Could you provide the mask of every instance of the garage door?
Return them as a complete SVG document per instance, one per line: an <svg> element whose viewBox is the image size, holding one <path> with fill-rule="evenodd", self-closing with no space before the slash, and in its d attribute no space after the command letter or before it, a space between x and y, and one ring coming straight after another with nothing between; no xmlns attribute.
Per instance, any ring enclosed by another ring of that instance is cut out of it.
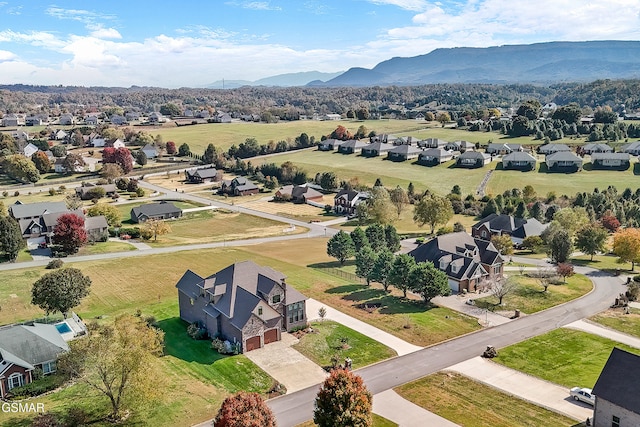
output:
<svg viewBox="0 0 640 427"><path fill-rule="evenodd" d="M245 351L249 351L260 348L260 336L255 336L257 337L253 337L246 340L246 346Z"/></svg>
<svg viewBox="0 0 640 427"><path fill-rule="evenodd" d="M278 339L277 329L273 328L275 329L268 330L264 332L264 343L266 344L274 342L276 342Z"/></svg>

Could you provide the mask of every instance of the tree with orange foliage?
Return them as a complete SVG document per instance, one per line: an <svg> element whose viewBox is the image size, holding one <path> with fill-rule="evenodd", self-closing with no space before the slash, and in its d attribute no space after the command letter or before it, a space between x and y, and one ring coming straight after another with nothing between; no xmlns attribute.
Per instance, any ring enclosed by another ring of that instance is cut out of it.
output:
<svg viewBox="0 0 640 427"><path fill-rule="evenodd" d="M634 271L636 262L640 262L640 229L634 228L627 228L618 231L614 236L613 241L613 253L618 256L621 262L631 262L632 266L631 270Z"/></svg>
<svg viewBox="0 0 640 427"><path fill-rule="evenodd" d="M253 393L241 392L225 399L213 423L213 427L276 427L275 417L270 409L265 403L258 393Z"/></svg>
<svg viewBox="0 0 640 427"><path fill-rule="evenodd" d="M353 134L347 130L344 126L340 125L331 133L332 134L328 137L332 139L343 140L349 140L354 138Z"/></svg>

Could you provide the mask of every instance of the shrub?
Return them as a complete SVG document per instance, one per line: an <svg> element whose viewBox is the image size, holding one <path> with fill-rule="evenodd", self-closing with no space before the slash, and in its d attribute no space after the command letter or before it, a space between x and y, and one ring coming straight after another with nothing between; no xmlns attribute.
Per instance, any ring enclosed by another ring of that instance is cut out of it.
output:
<svg viewBox="0 0 640 427"><path fill-rule="evenodd" d="M80 427L89 424L90 418L86 411L82 408L73 406L67 409L65 415L63 416L64 422L65 427Z"/></svg>
<svg viewBox="0 0 640 427"><path fill-rule="evenodd" d="M34 397L55 389L62 385L64 378L60 375L48 375L23 386L13 388L10 393L13 398L21 399L27 397Z"/></svg>
<svg viewBox="0 0 640 427"><path fill-rule="evenodd" d="M453 227L447 226L446 227L442 227L436 231L436 235L440 236L441 235L448 234L453 232Z"/></svg>
<svg viewBox="0 0 640 427"><path fill-rule="evenodd" d="M7 192L9 191L3 191L2 195L4 196L2 197L7 197L9 193Z"/></svg>
<svg viewBox="0 0 640 427"><path fill-rule="evenodd" d="M138 187L135 192L138 197L143 197L145 194L144 188Z"/></svg>
<svg viewBox="0 0 640 427"><path fill-rule="evenodd" d="M139 238L141 234L141 232L139 228L135 227L130 227L132 228L121 228L120 230L120 234L126 234L130 236L132 238Z"/></svg>
<svg viewBox="0 0 640 427"><path fill-rule="evenodd" d="M633 278L633 281L639 283L640 283L640 273L639 275L635 275Z"/></svg>
<svg viewBox="0 0 640 427"><path fill-rule="evenodd" d="M46 269L56 269L61 268L64 264L64 262L62 260L58 259L54 259L47 264Z"/></svg>
<svg viewBox="0 0 640 427"><path fill-rule="evenodd" d="M48 192L50 196L52 196L56 194L56 190L53 188L49 188Z"/></svg>
<svg viewBox="0 0 640 427"><path fill-rule="evenodd" d="M45 414L40 414L35 417L31 423L31 427L61 427L62 425L55 414L49 413L43 413Z"/></svg>
<svg viewBox="0 0 640 427"><path fill-rule="evenodd" d="M634 281L628 285L628 288L625 294L627 298L631 301L637 301L640 296L640 285L639 283Z"/></svg>
<svg viewBox="0 0 640 427"><path fill-rule="evenodd" d="M16 197L20 195L20 193L17 189L14 193L14 197Z"/></svg>
<svg viewBox="0 0 640 427"><path fill-rule="evenodd" d="M203 340L208 338L208 333L205 327L198 322L194 322L189 325L187 329L187 333L192 339L197 340Z"/></svg>

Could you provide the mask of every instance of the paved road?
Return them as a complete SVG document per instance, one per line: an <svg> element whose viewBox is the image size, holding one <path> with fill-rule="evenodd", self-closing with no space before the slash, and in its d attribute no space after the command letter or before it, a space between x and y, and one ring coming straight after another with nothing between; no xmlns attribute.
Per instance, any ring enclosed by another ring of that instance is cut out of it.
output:
<svg viewBox="0 0 640 427"><path fill-rule="evenodd" d="M338 230L316 223L312 223L286 218L276 215L245 207L219 201L213 201L203 197L188 193L184 193L172 190L143 181L139 181L139 186L155 191L166 193L166 198L181 200L185 200L226 209L259 217L269 219L294 225L308 228L313 236L331 236L339 231Z"/></svg>
<svg viewBox="0 0 640 427"><path fill-rule="evenodd" d="M489 345L501 348L550 331L557 328L605 310L625 288L622 279L599 271L584 267L576 267L576 272L587 275L594 283L594 290L586 296L563 305L504 324L461 337L412 353L394 358L356 371L361 376L372 393L376 394L436 372L477 356ZM317 390L317 385L294 393L277 398L267 402L277 416L279 427L292 427L312 418L313 404Z"/></svg>

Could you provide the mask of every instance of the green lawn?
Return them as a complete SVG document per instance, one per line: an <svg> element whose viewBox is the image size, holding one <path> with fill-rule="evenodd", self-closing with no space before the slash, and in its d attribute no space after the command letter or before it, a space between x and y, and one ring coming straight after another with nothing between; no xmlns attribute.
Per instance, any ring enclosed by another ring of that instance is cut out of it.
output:
<svg viewBox="0 0 640 427"><path fill-rule="evenodd" d="M629 308L629 314L624 314L624 310L620 308L616 309L610 309L597 315L591 317L590 320L612 329L640 338L640 309Z"/></svg>
<svg viewBox="0 0 640 427"><path fill-rule="evenodd" d="M574 386L587 387L592 387L597 379L614 346L636 354L640 354L640 349L634 349L630 347L605 338L579 331L564 328L560 328L545 334L499 350L498 357L492 360L506 366L569 388Z"/></svg>
<svg viewBox="0 0 640 427"><path fill-rule="evenodd" d="M524 276L520 276L515 272L510 272L511 277L518 281L518 287L514 292L504 297L502 306L497 306L499 300L494 296L488 296L481 298L475 299L477 306L494 310L507 310L509 311L518 309L524 313L531 314L569 301L580 297L591 291L593 287L592 282L585 275L577 275L567 278L567 283L558 285L549 285L547 292L543 292L543 288L536 279Z"/></svg>
<svg viewBox="0 0 640 427"><path fill-rule="evenodd" d="M508 427L573 426L575 421L554 412L509 395L456 373L440 372L393 389L406 399L438 415L462 426L469 427Z"/></svg>
<svg viewBox="0 0 640 427"><path fill-rule="evenodd" d="M193 341L186 333L187 324L178 318L177 300L171 303L158 305L142 314L151 314L157 317L159 327L165 331L165 355L158 359L158 367L163 375L164 396L160 402L152 402L132 413L132 417L119 425L128 426L152 425L169 427L178 426L187 427L198 421L203 421L214 416L223 400L228 394L243 390L265 393L273 386L273 379L266 374L243 355L233 356L221 356L211 349L209 340ZM105 427L113 424L101 419L109 411L107 398L97 394L90 388L82 384L76 384L60 391L32 401L44 403L47 410L60 413L70 406L79 406L88 411L93 421L91 425ZM0 425L10 427L30 425L27 418L8 417L0 415Z"/></svg>
<svg viewBox="0 0 640 427"><path fill-rule="evenodd" d="M340 364L344 363L346 357L352 358L354 370L397 355L395 351L376 341L347 327L332 321L324 321L311 324L314 332L304 335L298 344L293 347L320 366L331 366L331 358L336 355Z"/></svg>
<svg viewBox="0 0 640 427"><path fill-rule="evenodd" d="M383 417L374 413L372 414L373 422L372 427L397 427L397 424ZM314 427L317 425L311 420L304 423L298 425L295 427Z"/></svg>
<svg viewBox="0 0 640 427"><path fill-rule="evenodd" d="M77 255L89 255L107 253L120 252L136 250L134 246L124 242L116 242L109 241L105 242L98 242L94 244L89 244L81 248L80 249Z"/></svg>
<svg viewBox="0 0 640 427"><path fill-rule="evenodd" d="M627 262L620 263L615 255L609 254L605 255L595 255L592 262L590 255L581 255L576 257L572 257L571 262L576 265L585 266L614 273L618 271L629 274L634 273L631 269L631 263Z"/></svg>

